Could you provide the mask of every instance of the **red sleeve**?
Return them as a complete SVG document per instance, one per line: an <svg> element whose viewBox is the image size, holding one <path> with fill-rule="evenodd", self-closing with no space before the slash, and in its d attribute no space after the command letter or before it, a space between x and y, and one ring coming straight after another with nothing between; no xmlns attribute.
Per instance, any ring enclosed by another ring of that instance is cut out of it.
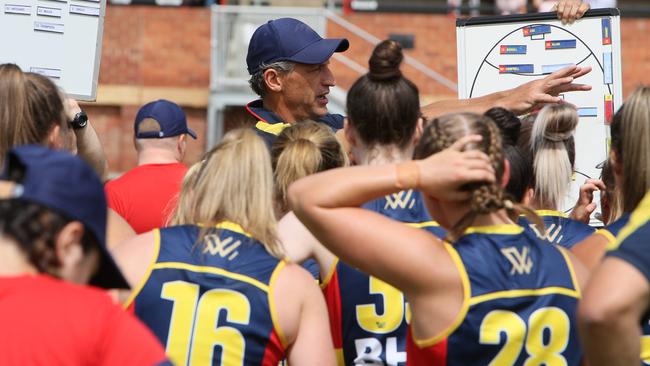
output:
<svg viewBox="0 0 650 366"><path fill-rule="evenodd" d="M120 308L119 306L111 304L111 308L104 318L104 329L102 336L102 348L101 365L157 365L164 364L167 360L164 350L158 340L148 328L137 319Z"/></svg>
<svg viewBox="0 0 650 366"><path fill-rule="evenodd" d="M106 196L107 201L107 205L116 212L122 217L124 218L126 217L125 206L123 205L118 193L120 191L116 189L116 185L114 181L110 181L106 183L104 188Z"/></svg>

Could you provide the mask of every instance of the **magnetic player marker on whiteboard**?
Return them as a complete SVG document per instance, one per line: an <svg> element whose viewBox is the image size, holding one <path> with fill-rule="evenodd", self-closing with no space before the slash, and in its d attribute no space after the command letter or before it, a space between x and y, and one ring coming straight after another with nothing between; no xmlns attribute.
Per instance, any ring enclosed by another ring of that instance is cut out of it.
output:
<svg viewBox="0 0 650 366"><path fill-rule="evenodd" d="M62 9L60 8L54 8L41 6L37 6L37 15L42 16L53 17L60 18L62 14Z"/></svg>
<svg viewBox="0 0 650 366"><path fill-rule="evenodd" d="M38 67L30 67L30 72L42 75L51 78L56 79L60 79L61 77L61 70L59 69L46 68Z"/></svg>
<svg viewBox="0 0 650 366"><path fill-rule="evenodd" d="M69 10L70 14L75 14L99 17L100 13L100 9L99 8L84 6L74 5L70 5Z"/></svg>
<svg viewBox="0 0 650 366"><path fill-rule="evenodd" d="M5 4L4 9L4 13L7 14L16 14L27 15L31 15L31 6L26 5L10 4Z"/></svg>
<svg viewBox="0 0 650 366"><path fill-rule="evenodd" d="M575 49L577 43L575 39L570 39L568 40L549 40L545 42L545 49L547 50L560 49Z"/></svg>
<svg viewBox="0 0 650 366"><path fill-rule="evenodd" d="M499 65L499 73L502 74L508 74L512 73L519 74L523 74L534 73L534 65L532 64L517 64L515 65Z"/></svg>
<svg viewBox="0 0 650 366"><path fill-rule="evenodd" d="M525 45L501 45L500 48L500 54L526 54L527 52L527 46Z"/></svg>
<svg viewBox="0 0 650 366"><path fill-rule="evenodd" d="M604 18L601 20L602 32L602 44L605 45L611 45L611 20L608 18Z"/></svg>
<svg viewBox="0 0 650 366"><path fill-rule="evenodd" d="M604 98L605 119L606 124L610 124L611 123L614 112L613 99L613 95L605 95Z"/></svg>
<svg viewBox="0 0 650 366"><path fill-rule="evenodd" d="M542 65L542 73L545 74L549 74L554 72L565 67L575 65L572 63L568 63L564 64L558 64Z"/></svg>
<svg viewBox="0 0 650 366"><path fill-rule="evenodd" d="M612 53L610 52L606 52L604 53L603 54L603 70L604 84L612 84L613 82L612 58Z"/></svg>
<svg viewBox="0 0 650 366"><path fill-rule="evenodd" d="M45 22L35 21L34 24L34 30L39 31L51 32L56 33L64 33L64 26L63 24L53 23L49 23Z"/></svg>
<svg viewBox="0 0 650 366"><path fill-rule="evenodd" d="M577 108L578 116L581 117L597 117L597 108L595 107L580 107L582 108Z"/></svg>

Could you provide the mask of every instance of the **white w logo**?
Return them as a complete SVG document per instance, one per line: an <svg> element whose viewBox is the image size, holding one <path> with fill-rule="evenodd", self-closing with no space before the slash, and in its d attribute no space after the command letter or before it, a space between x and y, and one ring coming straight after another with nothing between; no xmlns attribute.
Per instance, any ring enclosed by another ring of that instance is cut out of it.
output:
<svg viewBox="0 0 650 366"><path fill-rule="evenodd" d="M230 255L229 260L234 259L239 253L235 250L241 245L241 241L238 240L234 242L231 236L223 240L220 239L218 235L214 234L205 236L205 242L206 244L203 253L207 253L208 252L212 255L218 255L224 258Z"/></svg>
<svg viewBox="0 0 650 366"><path fill-rule="evenodd" d="M540 239L548 241L555 244L559 244L564 235L559 235L562 230L562 225L556 225L555 223L546 228L544 233L541 233L535 224L529 224L529 226L535 233Z"/></svg>
<svg viewBox="0 0 650 366"><path fill-rule="evenodd" d="M520 253L516 247L512 247L500 249L502 253L512 265L512 268L510 272L511 275L515 274L515 271L518 274L529 274L533 266L532 260L528 254L529 247L524 247Z"/></svg>
<svg viewBox="0 0 650 366"><path fill-rule="evenodd" d="M408 207L410 210L415 204L415 200L412 196L413 191L409 189L410 190L402 191L389 195L385 196L386 200L385 204L384 209L398 209L396 208L404 209Z"/></svg>

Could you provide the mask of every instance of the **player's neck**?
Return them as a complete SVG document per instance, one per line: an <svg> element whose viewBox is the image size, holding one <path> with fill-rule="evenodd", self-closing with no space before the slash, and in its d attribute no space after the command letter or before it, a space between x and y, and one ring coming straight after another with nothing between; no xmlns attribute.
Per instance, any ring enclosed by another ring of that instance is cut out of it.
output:
<svg viewBox="0 0 650 366"><path fill-rule="evenodd" d="M413 147L411 146L405 149L401 149L395 145L381 146L377 145L369 149L364 147L354 148L352 150L355 162L360 165L377 165L395 163L411 160L413 153Z"/></svg>
<svg viewBox="0 0 650 366"><path fill-rule="evenodd" d="M0 276L15 276L29 274L34 274L38 273L35 267L29 263L26 255L20 249L18 243L5 237L0 237Z"/></svg>

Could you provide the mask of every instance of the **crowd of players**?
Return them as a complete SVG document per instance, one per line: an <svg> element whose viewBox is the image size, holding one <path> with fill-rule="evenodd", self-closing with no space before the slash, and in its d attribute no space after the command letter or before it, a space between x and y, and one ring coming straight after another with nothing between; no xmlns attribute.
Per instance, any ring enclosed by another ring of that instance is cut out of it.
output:
<svg viewBox="0 0 650 366"><path fill-rule="evenodd" d="M347 50L346 39L323 39L298 19L282 18L260 25L251 39L247 60L251 86L261 97L246 107L256 121L253 127L232 130L188 170L182 165L187 136L195 137L181 108L165 99L149 103L139 111L134 125L139 167L104 186L107 166L99 138L78 105L65 97L49 79L8 64L0 65L0 157L0 365L162 364L195 365L383 365L611 365L633 365L649 358L650 250L644 246L650 238L650 198L645 197L650 181L650 87L639 87L617 111L611 124L611 153L603 168L603 180L587 180L570 216L558 211L572 179L576 154L573 134L579 121L575 107L561 102L558 94L590 89L573 81L591 70L574 65L516 88L474 99L445 101L421 107L417 86L401 74L402 48L394 41L379 42L369 60L369 72L357 80L347 94L347 117L327 113L329 88L336 83L328 62L333 53ZM584 11L579 0L560 0L560 17L574 18ZM596 206L592 196L600 190L603 228L596 230L587 224Z"/></svg>

